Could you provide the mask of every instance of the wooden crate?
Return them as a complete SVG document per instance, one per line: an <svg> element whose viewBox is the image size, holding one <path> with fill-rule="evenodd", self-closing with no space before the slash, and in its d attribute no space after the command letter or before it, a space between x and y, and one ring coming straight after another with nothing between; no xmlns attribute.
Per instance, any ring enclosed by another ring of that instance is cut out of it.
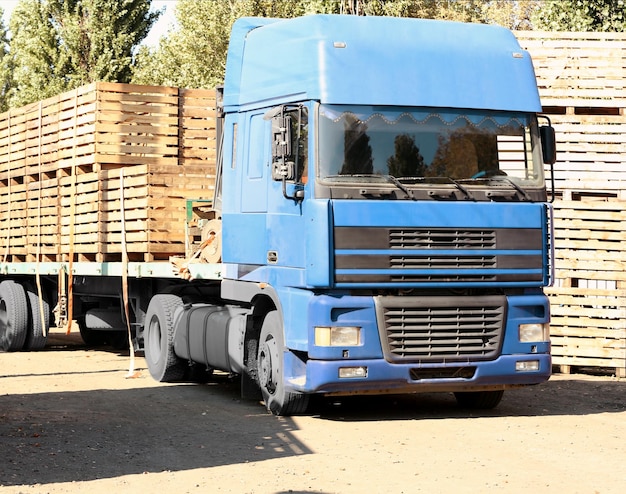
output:
<svg viewBox="0 0 626 494"><path fill-rule="evenodd" d="M520 44L529 51L533 59L544 113L551 118L557 134L557 162L554 166L554 176L559 199L555 203L556 284L546 292L550 295L552 316L551 328L554 363L564 371L574 367L592 367L613 370L616 374L626 377L626 212L626 70L626 33L568 33L516 32Z"/></svg>
<svg viewBox="0 0 626 494"><path fill-rule="evenodd" d="M26 247L27 243L26 227L27 225L27 204L26 184L1 185L3 193L0 196L0 259L8 261L19 261L24 260L27 253Z"/></svg>
<svg viewBox="0 0 626 494"><path fill-rule="evenodd" d="M587 33L524 31L516 31L516 35L522 47L529 51L533 60L543 107L567 107L622 108L626 107L626 79L624 75L626 64L626 33L607 33L593 32Z"/></svg>
<svg viewBox="0 0 626 494"><path fill-rule="evenodd" d="M154 260L185 254L185 200L190 199L212 199L215 179L215 91L107 83L94 83L44 101L0 114L0 226L3 230L5 257L11 260L67 260L71 255L82 261L114 261L122 259L123 239L132 260Z"/></svg>
<svg viewBox="0 0 626 494"><path fill-rule="evenodd" d="M581 200L560 200L555 203L555 229L556 273L557 283L547 291L551 302L551 334L553 349L553 363L567 369L572 366L614 368L618 375L626 377L626 202L616 200L612 197L590 196L575 194L567 194Z"/></svg>

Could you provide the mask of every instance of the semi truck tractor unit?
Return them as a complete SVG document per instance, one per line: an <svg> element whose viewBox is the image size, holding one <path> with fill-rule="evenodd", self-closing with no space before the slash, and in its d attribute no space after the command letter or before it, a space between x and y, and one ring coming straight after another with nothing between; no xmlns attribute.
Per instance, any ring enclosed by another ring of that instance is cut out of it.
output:
<svg viewBox="0 0 626 494"><path fill-rule="evenodd" d="M73 305L70 319L79 320L86 335L121 335L129 326L135 347L143 349L151 375L159 381L207 380L215 369L240 376L242 397L262 399L270 412L280 415L304 413L311 395L452 392L464 407L496 407L505 389L544 382L551 374L548 300L543 290L553 279L550 191L546 189L544 169L555 162L555 133L541 109L532 61L509 30L496 26L401 18L313 15L292 19L243 18L234 23L229 44L224 85L216 91L216 152L211 190L186 196L187 208L166 222L171 232L188 227L194 204L204 211L201 243L174 259L93 259L26 262L18 257L0 264L4 278L0 290L4 347L17 330L25 339L46 321L35 323L40 300L55 308L67 297ZM123 173L107 169L106 178L124 191ZM16 301L26 301L20 315L8 306Z"/></svg>

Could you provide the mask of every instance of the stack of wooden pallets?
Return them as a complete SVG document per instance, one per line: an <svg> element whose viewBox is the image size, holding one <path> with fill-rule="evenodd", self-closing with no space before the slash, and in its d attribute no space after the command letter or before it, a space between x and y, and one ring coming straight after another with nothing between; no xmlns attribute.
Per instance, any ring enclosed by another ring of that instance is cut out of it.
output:
<svg viewBox="0 0 626 494"><path fill-rule="evenodd" d="M62 261L73 255L77 260L102 262L120 260L124 246L131 260L146 261L166 259L171 255L185 255L185 219L187 199L212 199L215 179L215 91L104 83L96 83L0 115L0 258L9 261Z"/></svg>
<svg viewBox="0 0 626 494"><path fill-rule="evenodd" d="M530 52L535 66L544 111L551 119L557 131L558 153L554 171L558 199L554 203L555 211L556 285L548 291L551 300L553 361L565 373L573 367L592 367L612 370L621 377L626 377L626 37L624 33L560 33L516 32L520 44Z"/></svg>

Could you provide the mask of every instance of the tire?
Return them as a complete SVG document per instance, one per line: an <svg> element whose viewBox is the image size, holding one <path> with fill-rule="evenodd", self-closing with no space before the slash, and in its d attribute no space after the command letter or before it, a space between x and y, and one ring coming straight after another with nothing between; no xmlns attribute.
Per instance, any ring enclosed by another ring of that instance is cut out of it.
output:
<svg viewBox="0 0 626 494"><path fill-rule="evenodd" d="M95 330L86 328L84 324L84 320L80 320L78 322L80 334L85 344L89 347L95 347L104 346L107 342L105 331Z"/></svg>
<svg viewBox="0 0 626 494"><path fill-rule="evenodd" d="M110 346L117 350L124 350L129 348L128 331L120 330L96 329L86 327L85 315L77 319L77 320L81 336L85 344L89 347L100 347L109 345Z"/></svg>
<svg viewBox="0 0 626 494"><path fill-rule="evenodd" d="M150 373L155 380L162 382L174 382L183 380L188 366L186 361L178 357L174 351L174 318L176 310L184 305L181 298L175 295L167 294L154 295L150 302L146 314L144 326L144 354Z"/></svg>
<svg viewBox="0 0 626 494"><path fill-rule="evenodd" d="M486 410L495 408L500 402L504 393L503 389L498 391L465 392L458 392L454 393L457 403L463 408L479 410L479 409Z"/></svg>
<svg viewBox="0 0 626 494"><path fill-rule="evenodd" d="M26 339L28 319L28 315L27 298L23 287L19 284L11 280L6 280L0 283L0 349L9 352L22 350Z"/></svg>
<svg viewBox="0 0 626 494"><path fill-rule="evenodd" d="M284 384L284 343L283 332L278 313L275 309L267 314L262 325L259 343L257 364L259 383L263 399L268 410L275 415L283 416L300 414L306 411L309 400L309 395L286 391Z"/></svg>
<svg viewBox="0 0 626 494"><path fill-rule="evenodd" d="M27 297L29 315L25 341L23 349L34 351L43 349L46 345L48 332L50 324L50 312L49 305L45 297L41 297L44 315L44 319L45 329L42 325L42 321L40 307L40 299L37 289L30 283L24 283L23 287Z"/></svg>

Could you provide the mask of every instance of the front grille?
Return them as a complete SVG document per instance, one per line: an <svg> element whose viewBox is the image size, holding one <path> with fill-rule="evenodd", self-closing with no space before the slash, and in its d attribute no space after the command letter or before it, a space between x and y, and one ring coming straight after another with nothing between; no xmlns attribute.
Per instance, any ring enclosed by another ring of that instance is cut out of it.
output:
<svg viewBox="0 0 626 494"><path fill-rule="evenodd" d="M442 362L482 360L494 359L499 353L501 347L506 308L506 298L498 296L468 297L376 297L377 312L385 356L388 361L397 363L418 362Z"/></svg>
<svg viewBox="0 0 626 494"><path fill-rule="evenodd" d="M334 227L334 280L336 284L345 286L358 284L377 285L428 285L448 283L465 284L507 283L542 283L544 275L544 237L541 228L500 228L494 229L468 228L358 227Z"/></svg>
<svg viewBox="0 0 626 494"><path fill-rule="evenodd" d="M443 256L405 256L393 255L389 257L389 267L398 269L402 268L409 269L455 269L459 268L470 269L476 269L495 268L497 264L496 256Z"/></svg>
<svg viewBox="0 0 626 494"><path fill-rule="evenodd" d="M408 229L389 229L389 243L391 249L494 249L496 244L496 236L495 231L491 230L469 229L431 229L412 228Z"/></svg>
<svg viewBox="0 0 626 494"><path fill-rule="evenodd" d="M455 275L451 274L439 275L401 275L393 275L389 276L389 281L393 283L449 283L453 282L457 283L478 282L494 282L498 280L495 275L467 274Z"/></svg>

